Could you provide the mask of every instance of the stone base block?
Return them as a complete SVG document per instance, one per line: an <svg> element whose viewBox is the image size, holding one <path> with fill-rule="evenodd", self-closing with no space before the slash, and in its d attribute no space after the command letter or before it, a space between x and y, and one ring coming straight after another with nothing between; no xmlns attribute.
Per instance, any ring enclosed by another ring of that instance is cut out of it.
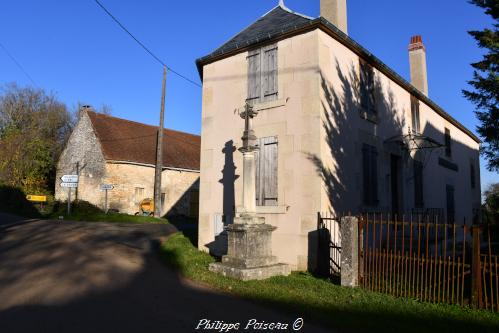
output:
<svg viewBox="0 0 499 333"><path fill-rule="evenodd" d="M222 256L222 263L226 265L235 267L244 268L254 268L273 265L277 264L277 257L273 256L262 257L256 258L237 258L226 256Z"/></svg>
<svg viewBox="0 0 499 333"><path fill-rule="evenodd" d="M288 276L290 273L290 269L289 265L285 264L276 264L268 266L249 268L243 268L231 266L227 264L223 263L213 263L209 265L209 270L213 272L218 273L223 275L245 281L252 280L261 280L269 278L275 276Z"/></svg>

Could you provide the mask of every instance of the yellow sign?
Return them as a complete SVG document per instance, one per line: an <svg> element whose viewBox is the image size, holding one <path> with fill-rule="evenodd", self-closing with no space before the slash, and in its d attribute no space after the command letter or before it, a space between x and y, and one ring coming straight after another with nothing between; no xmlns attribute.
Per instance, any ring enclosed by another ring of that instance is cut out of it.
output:
<svg viewBox="0 0 499 333"><path fill-rule="evenodd" d="M27 195L26 198L28 201L39 202L45 202L47 201L47 197L46 196L38 195Z"/></svg>

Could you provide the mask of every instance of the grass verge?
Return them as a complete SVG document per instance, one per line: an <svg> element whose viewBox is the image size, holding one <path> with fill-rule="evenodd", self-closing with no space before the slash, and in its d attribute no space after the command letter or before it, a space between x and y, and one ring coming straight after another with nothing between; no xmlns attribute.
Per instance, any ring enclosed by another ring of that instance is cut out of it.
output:
<svg viewBox="0 0 499 333"><path fill-rule="evenodd" d="M45 218L57 219L61 216L66 220L78 221L97 222L133 223L143 224L144 223L168 223L168 220L162 218L158 218L147 216L138 216L109 212L108 214L104 213L101 209L85 201L81 201L77 204L73 203L71 212L68 216L66 209L66 203L56 203L52 211L44 216Z"/></svg>
<svg viewBox="0 0 499 333"><path fill-rule="evenodd" d="M276 277L263 281L251 281L245 282L215 274L208 270L208 265L215 260L207 254L197 250L183 233L177 233L169 238L161 247L161 257L166 264L178 270L184 277L222 291L284 311L293 316L304 317L305 323L314 322L335 331L358 332L475 332L499 332L499 314L444 304L430 304L411 299L397 298L382 294L369 292L359 288L355 289L340 287L326 280L317 278L308 273L293 273L288 277Z"/></svg>

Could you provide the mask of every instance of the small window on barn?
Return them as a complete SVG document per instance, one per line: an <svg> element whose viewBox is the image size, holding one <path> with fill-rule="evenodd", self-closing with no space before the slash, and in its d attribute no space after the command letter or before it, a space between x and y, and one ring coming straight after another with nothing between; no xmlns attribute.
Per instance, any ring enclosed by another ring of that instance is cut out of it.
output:
<svg viewBox="0 0 499 333"><path fill-rule="evenodd" d="M139 203L140 201L144 199L144 188L139 187L135 187L134 195L135 197L135 202Z"/></svg>
<svg viewBox="0 0 499 333"><path fill-rule="evenodd" d="M445 128L444 140L445 144L445 154L447 157L451 157L452 155L451 143L451 139L450 130L447 128Z"/></svg>
<svg viewBox="0 0 499 333"><path fill-rule="evenodd" d="M278 95L278 76L277 45L276 44L250 51L248 54L248 91L247 102L251 105L262 102L276 100Z"/></svg>
<svg viewBox="0 0 499 333"><path fill-rule="evenodd" d="M161 207L164 207L166 197L166 193L161 193Z"/></svg>
<svg viewBox="0 0 499 333"><path fill-rule="evenodd" d="M372 66L360 58L360 86L359 84L361 106L364 112L369 116L376 115L375 87L374 78L374 71Z"/></svg>
<svg viewBox="0 0 499 333"><path fill-rule="evenodd" d="M418 161L414 161L414 189L415 207L417 208L421 208L424 206L423 195L423 163Z"/></svg>
<svg viewBox="0 0 499 333"><path fill-rule="evenodd" d="M368 206L374 206L378 204L378 191L377 168L377 157L378 155L376 147L367 144L363 144L362 153L363 184L363 203Z"/></svg>
<svg viewBox="0 0 499 333"><path fill-rule="evenodd" d="M278 206L278 200L278 143L277 136L260 138L258 143L260 148L256 156L256 202L257 206Z"/></svg>
<svg viewBox="0 0 499 333"><path fill-rule="evenodd" d="M419 106L420 108L420 103L418 99L414 96L411 96L411 110L412 130L416 133L420 133L420 111Z"/></svg>

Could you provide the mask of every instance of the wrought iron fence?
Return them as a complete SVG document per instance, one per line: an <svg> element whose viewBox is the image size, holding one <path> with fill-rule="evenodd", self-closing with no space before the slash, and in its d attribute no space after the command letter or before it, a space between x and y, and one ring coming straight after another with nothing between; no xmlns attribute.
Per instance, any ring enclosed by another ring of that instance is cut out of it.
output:
<svg viewBox="0 0 499 333"><path fill-rule="evenodd" d="M421 214L412 214L407 218L378 213L358 215L359 225L359 282L361 287L372 291L385 293L400 297L411 297L422 301L474 306L499 312L499 225L494 228L489 225L473 225L440 223L440 214L433 214L425 216ZM339 278L341 274L341 217L318 213L318 271L333 278Z"/></svg>
<svg viewBox="0 0 499 333"><path fill-rule="evenodd" d="M332 278L339 278L341 271L341 246L340 217L334 216L330 213L318 213L317 227L318 235L318 254L317 267L316 269L319 274L323 276L328 276Z"/></svg>

